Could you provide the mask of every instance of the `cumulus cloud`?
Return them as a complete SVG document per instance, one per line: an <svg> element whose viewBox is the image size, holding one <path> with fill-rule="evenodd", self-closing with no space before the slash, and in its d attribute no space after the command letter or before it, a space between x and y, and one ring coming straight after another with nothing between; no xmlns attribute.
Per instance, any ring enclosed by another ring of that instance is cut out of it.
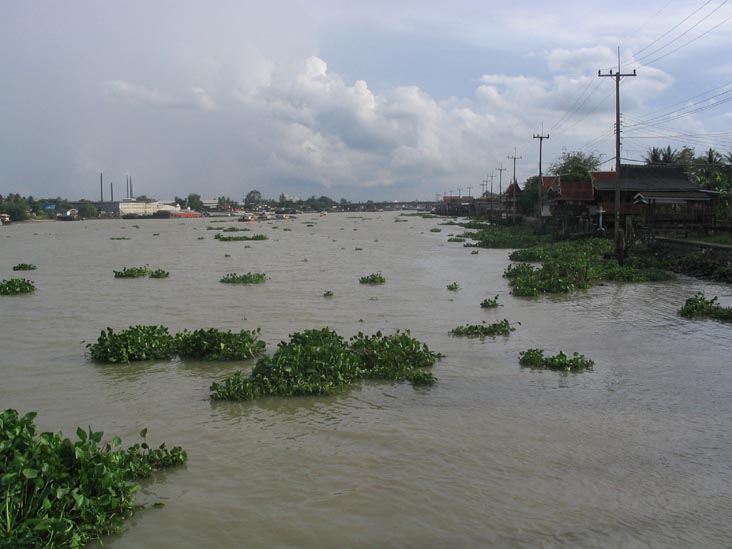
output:
<svg viewBox="0 0 732 549"><path fill-rule="evenodd" d="M178 95L169 94L143 85L120 80L110 80L103 83L106 91L111 95L122 98L131 102L162 109L188 109L210 111L217 109L216 103L206 90L198 87L190 87L184 94Z"/></svg>

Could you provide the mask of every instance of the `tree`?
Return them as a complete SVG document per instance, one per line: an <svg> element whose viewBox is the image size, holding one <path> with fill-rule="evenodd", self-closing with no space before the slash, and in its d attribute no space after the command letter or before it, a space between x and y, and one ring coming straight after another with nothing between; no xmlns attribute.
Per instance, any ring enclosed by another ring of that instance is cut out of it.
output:
<svg viewBox="0 0 732 549"><path fill-rule="evenodd" d="M200 195L194 193L190 193L187 198L187 205L191 210L200 211L206 210L201 199Z"/></svg>
<svg viewBox="0 0 732 549"><path fill-rule="evenodd" d="M262 196L260 191L256 190L251 190L246 196L244 202L246 208L250 209L255 207L262 202Z"/></svg>
<svg viewBox="0 0 732 549"><path fill-rule="evenodd" d="M548 171L552 175L559 175L568 179L577 180L590 180L592 171L597 171L601 163L601 155L593 153L584 153L580 151L574 151L572 152L564 151L558 160L551 164Z"/></svg>
<svg viewBox="0 0 732 549"><path fill-rule="evenodd" d="M519 197L519 207L522 212L527 214L536 212L538 207L538 203L540 183L539 175L528 178L524 184L523 191Z"/></svg>
<svg viewBox="0 0 732 549"><path fill-rule="evenodd" d="M98 217L98 209L89 202L85 201L80 203L77 209L78 214L82 218L94 218Z"/></svg>

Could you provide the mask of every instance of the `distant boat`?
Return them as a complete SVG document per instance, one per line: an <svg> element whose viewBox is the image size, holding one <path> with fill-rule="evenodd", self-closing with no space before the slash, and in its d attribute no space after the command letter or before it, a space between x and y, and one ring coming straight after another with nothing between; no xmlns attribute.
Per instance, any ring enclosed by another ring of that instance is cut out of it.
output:
<svg viewBox="0 0 732 549"><path fill-rule="evenodd" d="M12 223L11 219L9 214L0 214L0 225L8 225Z"/></svg>
<svg viewBox="0 0 732 549"><path fill-rule="evenodd" d="M76 221L81 220L77 210L72 208L63 214L56 214L56 219L59 221Z"/></svg>
<svg viewBox="0 0 732 549"><path fill-rule="evenodd" d="M252 222L256 221L256 219L253 215L249 214L245 214L247 215L244 215L237 220L240 222Z"/></svg>

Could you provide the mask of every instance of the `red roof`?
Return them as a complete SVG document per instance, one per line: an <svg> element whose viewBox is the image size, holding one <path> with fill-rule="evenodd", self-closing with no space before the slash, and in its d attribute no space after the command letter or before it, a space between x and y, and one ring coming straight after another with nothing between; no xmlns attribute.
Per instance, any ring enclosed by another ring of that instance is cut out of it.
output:
<svg viewBox="0 0 732 549"><path fill-rule="evenodd" d="M597 171L595 172L590 172L594 182L595 181L614 181L617 179L615 171Z"/></svg>
<svg viewBox="0 0 732 549"><path fill-rule="evenodd" d="M553 185L555 184L559 177L555 176L542 176L543 189L547 190Z"/></svg>
<svg viewBox="0 0 732 549"><path fill-rule="evenodd" d="M567 201L590 201L594 200L592 183L589 181L575 181L562 179L560 182L560 200Z"/></svg>
<svg viewBox="0 0 732 549"><path fill-rule="evenodd" d="M521 194L521 189L516 182L511 182L511 183L505 192L505 196L512 197L516 198L515 197Z"/></svg>

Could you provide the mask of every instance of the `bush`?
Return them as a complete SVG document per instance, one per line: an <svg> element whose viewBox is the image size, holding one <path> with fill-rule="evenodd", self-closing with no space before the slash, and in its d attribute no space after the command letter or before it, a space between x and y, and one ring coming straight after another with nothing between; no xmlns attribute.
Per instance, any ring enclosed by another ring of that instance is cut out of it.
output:
<svg viewBox="0 0 732 549"><path fill-rule="evenodd" d="M3 547L79 547L104 535L116 532L136 508L135 495L140 486L133 481L148 476L155 470L179 465L187 460L186 452L177 446L169 450L163 445L153 450L145 441L147 429L139 433L144 441L124 450L116 436L111 443L101 444L103 433L77 428L77 442L50 432L37 434L34 422L37 413L32 412L20 417L16 410L6 410L0 414L0 492L3 496L0 529Z"/></svg>

